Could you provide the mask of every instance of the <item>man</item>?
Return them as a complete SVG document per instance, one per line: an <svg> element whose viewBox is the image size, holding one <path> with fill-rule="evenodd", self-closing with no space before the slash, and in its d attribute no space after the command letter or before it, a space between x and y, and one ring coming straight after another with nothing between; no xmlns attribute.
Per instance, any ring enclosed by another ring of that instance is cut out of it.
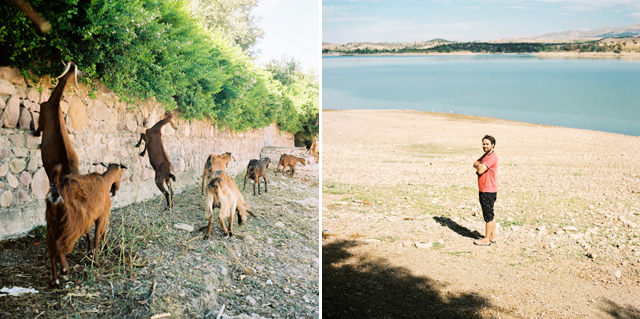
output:
<svg viewBox="0 0 640 319"><path fill-rule="evenodd" d="M494 240L496 222L494 218L494 204L497 198L497 182L498 156L494 153L495 142L495 138L489 135L485 135L482 140L482 144L484 155L474 162L473 166L478 176L479 198L483 213L484 220L486 223L486 232L484 238L474 241L475 245L489 246L496 241Z"/></svg>

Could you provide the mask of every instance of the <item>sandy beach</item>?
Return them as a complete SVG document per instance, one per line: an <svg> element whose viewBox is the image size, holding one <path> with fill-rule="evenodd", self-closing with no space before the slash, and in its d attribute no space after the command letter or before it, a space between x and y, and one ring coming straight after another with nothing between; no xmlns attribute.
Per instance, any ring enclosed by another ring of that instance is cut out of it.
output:
<svg viewBox="0 0 640 319"><path fill-rule="evenodd" d="M394 318L403 317L517 318L640 318L640 137L516 122L491 118L416 111L322 111L323 250L323 318L366 317ZM489 247L473 246L473 239L485 233L478 198L477 181L471 164L482 155L481 139L486 133L496 137L496 152L499 156L498 199L496 203L497 243Z"/></svg>

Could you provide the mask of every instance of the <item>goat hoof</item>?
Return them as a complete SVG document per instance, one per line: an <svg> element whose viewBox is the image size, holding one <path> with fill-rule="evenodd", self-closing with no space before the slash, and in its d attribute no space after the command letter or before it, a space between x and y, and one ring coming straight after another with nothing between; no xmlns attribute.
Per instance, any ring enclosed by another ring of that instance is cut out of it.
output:
<svg viewBox="0 0 640 319"><path fill-rule="evenodd" d="M209 239L209 235L205 235L203 239L204 240L208 240Z"/></svg>

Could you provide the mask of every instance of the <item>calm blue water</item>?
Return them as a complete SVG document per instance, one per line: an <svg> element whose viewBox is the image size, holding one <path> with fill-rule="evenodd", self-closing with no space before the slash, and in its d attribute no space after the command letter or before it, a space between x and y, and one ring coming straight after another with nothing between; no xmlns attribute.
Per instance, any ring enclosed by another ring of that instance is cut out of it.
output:
<svg viewBox="0 0 640 319"><path fill-rule="evenodd" d="M602 59L565 59L539 58L529 55L477 55L473 56L376 56L354 57L322 57L322 107L326 109L408 109L484 116L526 122L603 131L629 135L640 136L640 60Z"/></svg>

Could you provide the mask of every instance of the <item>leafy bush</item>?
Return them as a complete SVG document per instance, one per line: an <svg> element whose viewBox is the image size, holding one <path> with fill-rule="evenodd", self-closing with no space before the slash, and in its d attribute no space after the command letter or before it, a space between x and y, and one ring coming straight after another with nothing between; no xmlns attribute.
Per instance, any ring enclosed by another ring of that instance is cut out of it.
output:
<svg viewBox="0 0 640 319"><path fill-rule="evenodd" d="M225 37L222 30L209 31L190 13L187 0L130 0L126 1L106 0L31 0L32 6L52 24L52 33L46 36L37 35L29 21L14 6L0 4L0 64L17 66L23 70L33 70L35 76L58 74L63 70L60 61L73 61L91 78L101 78L104 84L126 101L132 101L154 97L168 109L179 108L182 117L186 119L208 117L218 124L236 131L265 127L276 121L284 131L294 133L311 128L317 134L319 128L308 125L310 116L318 113L318 78L297 73L295 82L284 85L271 73L256 67L251 57Z"/></svg>

